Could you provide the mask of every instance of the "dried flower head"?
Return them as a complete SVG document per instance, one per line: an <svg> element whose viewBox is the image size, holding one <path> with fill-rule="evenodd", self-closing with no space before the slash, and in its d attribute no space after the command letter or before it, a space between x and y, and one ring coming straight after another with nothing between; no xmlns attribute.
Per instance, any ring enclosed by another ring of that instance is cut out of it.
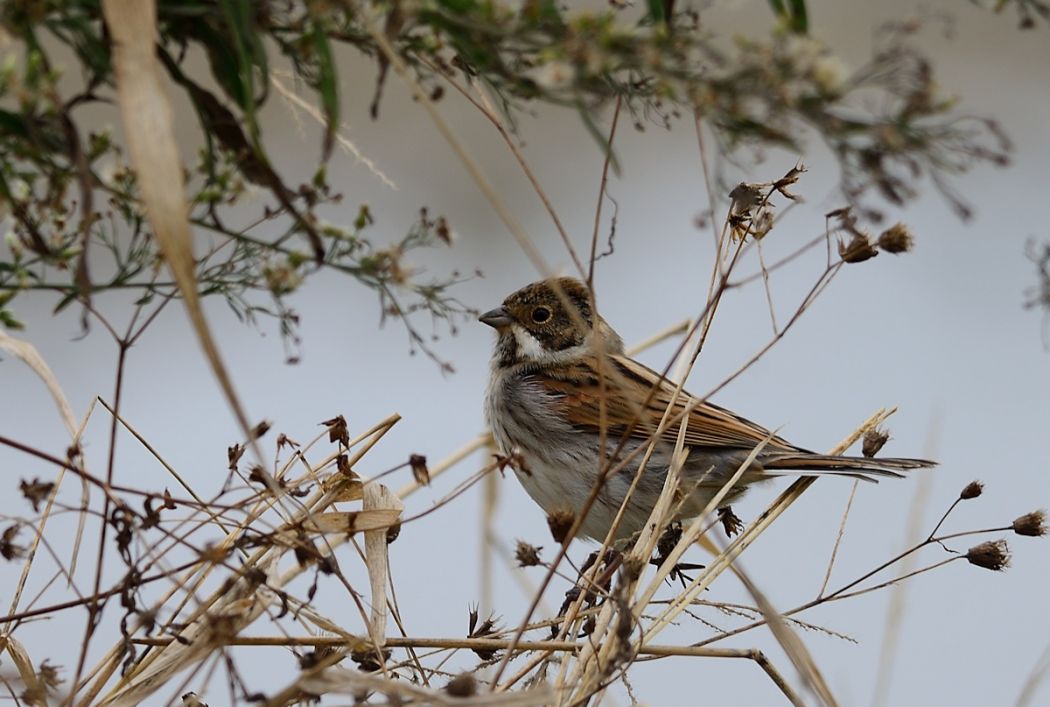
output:
<svg viewBox="0 0 1050 707"><path fill-rule="evenodd" d="M796 201L802 198L797 194L790 192L788 188L798 182L801 175L808 171L801 161L792 168L780 179L773 183L773 189L792 201Z"/></svg>
<svg viewBox="0 0 1050 707"><path fill-rule="evenodd" d="M869 237L860 233L855 233L849 243L847 244L840 240L838 247L838 251L842 260L847 263L859 263L874 257L878 255L878 251L872 244Z"/></svg>
<svg viewBox="0 0 1050 707"><path fill-rule="evenodd" d="M1043 536L1047 533L1046 520L1046 510L1038 510L1026 514L1019 517L1013 521L1012 526L1013 531L1019 535L1033 537L1039 537Z"/></svg>
<svg viewBox="0 0 1050 707"><path fill-rule="evenodd" d="M739 182L728 194L731 200L731 205L730 210L732 214L740 216L750 217L753 210L763 202L764 196L762 185L743 182Z"/></svg>
<svg viewBox="0 0 1050 707"><path fill-rule="evenodd" d="M43 482L35 477L31 483L23 479L20 481L19 488L23 497L31 503L34 513L38 511L40 506L51 493L54 488L54 483L50 482Z"/></svg>
<svg viewBox="0 0 1050 707"><path fill-rule="evenodd" d="M914 239L909 229L902 223L897 223L892 226L881 233L877 241L880 249L887 252L897 254L910 251L914 244Z"/></svg>
<svg viewBox="0 0 1050 707"><path fill-rule="evenodd" d="M344 416L340 415L319 423L327 428L329 442L338 442L345 447L349 445L348 424Z"/></svg>
<svg viewBox="0 0 1050 707"><path fill-rule="evenodd" d="M15 539L22 528L19 524L13 524L4 529L0 537L0 557L6 560L13 560L23 557L26 551L25 547L15 543Z"/></svg>
<svg viewBox="0 0 1050 707"><path fill-rule="evenodd" d="M524 458L519 449L513 449L510 455L494 454L496 466L502 474L507 467L523 473L529 476L533 475L525 462Z"/></svg>
<svg viewBox="0 0 1050 707"><path fill-rule="evenodd" d="M498 618L491 615L479 623L479 614L476 607L472 607L469 611L469 615L468 638L481 638L490 637L499 631ZM498 651L494 649L480 648L473 648L471 649L481 660L492 660L498 655Z"/></svg>
<svg viewBox="0 0 1050 707"><path fill-rule="evenodd" d="M889 433L880 428L876 427L868 430L864 435L862 445L862 452L863 456L870 458L874 457L882 448L889 439Z"/></svg>
<svg viewBox="0 0 1050 707"><path fill-rule="evenodd" d="M48 692L54 692L64 680L60 677L59 673L61 666L51 664L49 660L45 658L41 664L37 674L37 678L45 687Z"/></svg>
<svg viewBox="0 0 1050 707"><path fill-rule="evenodd" d="M418 454L411 454L409 460L409 464L415 480L419 485L429 486L430 480L430 475L428 470L426 457Z"/></svg>
<svg viewBox="0 0 1050 707"><path fill-rule="evenodd" d="M567 508L558 508L551 512L547 517L548 525L553 538L559 544L563 543L572 527L575 517L573 512Z"/></svg>
<svg viewBox="0 0 1050 707"><path fill-rule="evenodd" d="M534 546L518 539L516 543L515 558L519 567L529 567L543 564L540 555L541 547Z"/></svg>
<svg viewBox="0 0 1050 707"><path fill-rule="evenodd" d="M477 683L475 678L471 674L463 673L454 678L446 685L445 689L448 694L454 697L460 697L464 698L474 696L477 691Z"/></svg>
<svg viewBox="0 0 1050 707"><path fill-rule="evenodd" d="M980 481L976 480L967 484L961 492L960 497L961 500L968 500L979 497L983 492L984 484Z"/></svg>
<svg viewBox="0 0 1050 707"><path fill-rule="evenodd" d="M1008 545L1004 539L984 542L969 549L965 556L971 564L994 571L1001 571L1010 565L1010 555Z"/></svg>
<svg viewBox="0 0 1050 707"><path fill-rule="evenodd" d="M351 660L357 665L360 670L367 672L378 672L383 669L383 665L391 658L391 651L387 649L380 651L374 648L363 648L363 649L351 651Z"/></svg>
<svg viewBox="0 0 1050 707"><path fill-rule="evenodd" d="M742 531L744 527L743 521L735 514L730 506L725 506L717 509L718 520L722 525L725 533L727 537L732 537Z"/></svg>
<svg viewBox="0 0 1050 707"><path fill-rule="evenodd" d="M235 473L237 470L237 465L245 450L245 447L236 443L229 447L228 448L228 468Z"/></svg>

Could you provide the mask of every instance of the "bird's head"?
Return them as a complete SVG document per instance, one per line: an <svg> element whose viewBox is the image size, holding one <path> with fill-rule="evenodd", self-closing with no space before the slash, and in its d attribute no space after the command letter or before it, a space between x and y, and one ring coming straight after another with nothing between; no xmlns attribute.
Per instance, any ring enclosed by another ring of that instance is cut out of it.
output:
<svg viewBox="0 0 1050 707"><path fill-rule="evenodd" d="M623 343L619 336L594 310L587 285L569 276L532 283L508 296L500 306L481 315L479 320L497 330L499 337L497 344L496 357L499 365L506 366L522 363L545 365L567 362L586 354L599 351L614 354L623 353Z"/></svg>

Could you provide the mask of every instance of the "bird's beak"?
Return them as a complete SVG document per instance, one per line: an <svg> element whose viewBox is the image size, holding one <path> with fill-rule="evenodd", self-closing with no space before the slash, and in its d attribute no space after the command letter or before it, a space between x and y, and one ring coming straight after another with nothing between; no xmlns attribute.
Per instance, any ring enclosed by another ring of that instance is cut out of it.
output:
<svg viewBox="0 0 1050 707"><path fill-rule="evenodd" d="M485 313L479 316L479 321L496 329L501 329L509 326L513 320L505 307L500 306Z"/></svg>

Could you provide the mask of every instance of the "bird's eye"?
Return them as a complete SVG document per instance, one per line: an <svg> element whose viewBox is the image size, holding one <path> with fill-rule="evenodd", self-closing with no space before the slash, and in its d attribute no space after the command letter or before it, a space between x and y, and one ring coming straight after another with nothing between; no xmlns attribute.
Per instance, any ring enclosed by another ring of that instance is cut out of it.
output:
<svg viewBox="0 0 1050 707"><path fill-rule="evenodd" d="M532 320L537 323L541 323L546 321L551 318L551 313L549 309L541 306L533 310L532 315Z"/></svg>

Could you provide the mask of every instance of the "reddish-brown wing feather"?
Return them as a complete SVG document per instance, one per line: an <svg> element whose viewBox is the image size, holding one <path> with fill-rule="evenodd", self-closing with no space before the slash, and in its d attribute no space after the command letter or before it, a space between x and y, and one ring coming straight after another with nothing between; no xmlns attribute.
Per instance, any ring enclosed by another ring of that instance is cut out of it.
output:
<svg viewBox="0 0 1050 707"><path fill-rule="evenodd" d="M570 365L547 368L528 376L549 393L564 416L582 430L598 433L603 423L609 439L616 439L626 434L629 438L648 439L656 431L673 397L675 386L657 373L637 362L622 356L606 356L601 359L594 355L584 357ZM770 435L768 430L709 402L697 404L696 398L683 390L672 405L668 424L662 436L665 442L674 444L682 417L690 404L696 404L688 415L685 444L694 447L752 449ZM770 452L807 452L774 435L765 448Z"/></svg>

